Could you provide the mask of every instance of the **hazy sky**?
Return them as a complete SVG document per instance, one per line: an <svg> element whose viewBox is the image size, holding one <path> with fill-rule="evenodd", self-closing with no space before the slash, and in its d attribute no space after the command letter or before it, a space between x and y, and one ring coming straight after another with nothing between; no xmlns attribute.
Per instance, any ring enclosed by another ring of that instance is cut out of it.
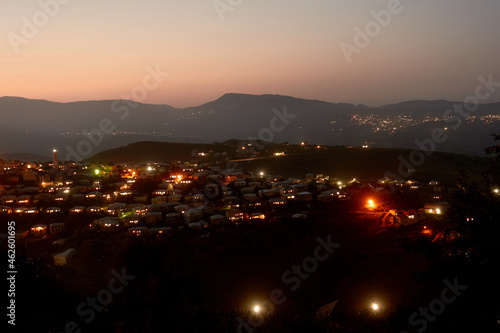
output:
<svg viewBox="0 0 500 333"><path fill-rule="evenodd" d="M231 10L219 15L214 7L214 0L64 0L52 17L43 13L40 3L53 3L57 0L0 0L0 29L3 35L0 41L0 96L19 96L65 102L79 100L120 98L142 84L148 66L170 73L157 88L148 91L145 102L183 107L197 105L215 99L227 92L259 94L269 93L336 102L364 103L373 106L413 99L442 99L461 100L475 90L478 76L491 74L500 82L500 0L401 0L400 13L392 15L390 23L371 38L370 46L360 47L349 64L339 46L343 42L355 46L355 26L362 29L375 18L369 12L387 9L390 0L219 0L221 4L233 3ZM25 27L28 21L40 26L35 32ZM500 91L488 101L500 101Z"/></svg>

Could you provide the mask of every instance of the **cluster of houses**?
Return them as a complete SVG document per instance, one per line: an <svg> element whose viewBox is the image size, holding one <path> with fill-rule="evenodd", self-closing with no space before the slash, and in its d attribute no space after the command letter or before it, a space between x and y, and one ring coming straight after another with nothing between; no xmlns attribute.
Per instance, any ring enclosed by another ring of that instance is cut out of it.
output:
<svg viewBox="0 0 500 333"><path fill-rule="evenodd" d="M213 227L229 223L234 224L245 222L271 221L284 216L299 220L307 219L306 207L315 202L327 203L332 201L371 195L382 197L389 194L388 184L418 192L425 187L430 203L423 209L405 210L389 209L384 215L381 222L382 226L404 226L417 222L423 214L443 214L447 204L440 202L447 189L435 182L420 184L416 182L399 182L385 178L371 183L354 180L347 181L331 179L327 176L308 174L301 178L287 178L276 175L266 175L262 172L246 172L217 165L204 165L175 162L167 164L151 163L137 165L123 164L110 165L65 163L44 165L32 163L12 162L0 169L0 215L23 216L34 222L29 228L29 234L35 238L62 234L78 216L89 229L110 232L126 231L131 237L171 237L175 231L185 228L200 231L206 236ZM138 185L145 182L154 186L154 190L146 192ZM50 217L57 217L56 221Z"/></svg>
<svg viewBox="0 0 500 333"><path fill-rule="evenodd" d="M450 205L446 202L435 202L437 203L427 204L423 207L425 208L417 209L401 210L395 209L391 209L387 212L384 213L381 219L381 226L396 226L394 227L407 226L419 222L433 216L434 217L438 218L443 215Z"/></svg>
<svg viewBox="0 0 500 333"><path fill-rule="evenodd" d="M270 220L272 212L281 211L296 203L306 203L315 200L326 201L347 196L346 192L329 187L328 177L309 174L303 179L264 175L219 167L176 162L169 164L153 163L138 165L99 165L68 163L61 164L55 169L53 164L46 165L16 162L11 164L2 171L3 181L0 190L0 214L31 217L37 220L52 216L67 216L69 220L79 215L90 220L89 228L105 231L127 228L131 235L144 235L146 226L149 233L171 234L171 228L183 226L195 229L203 229L213 225L258 220ZM37 223L31 227L31 236L42 237L47 234L56 234L64 230L64 222L47 224ZM145 180L156 182L156 190L146 193L138 190L136 184Z"/></svg>

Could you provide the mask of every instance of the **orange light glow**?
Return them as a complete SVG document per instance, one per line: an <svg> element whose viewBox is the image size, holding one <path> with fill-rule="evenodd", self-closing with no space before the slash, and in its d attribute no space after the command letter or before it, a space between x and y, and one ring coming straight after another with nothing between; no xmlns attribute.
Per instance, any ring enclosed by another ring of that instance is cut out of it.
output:
<svg viewBox="0 0 500 333"><path fill-rule="evenodd" d="M370 209L372 209L376 208L376 204L374 200L373 199L369 199L367 202L367 203L366 207Z"/></svg>

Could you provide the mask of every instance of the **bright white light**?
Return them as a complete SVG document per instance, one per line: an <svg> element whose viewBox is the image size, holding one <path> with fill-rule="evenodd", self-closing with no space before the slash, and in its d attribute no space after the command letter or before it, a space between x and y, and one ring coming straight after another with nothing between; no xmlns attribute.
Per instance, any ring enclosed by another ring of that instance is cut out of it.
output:
<svg viewBox="0 0 500 333"><path fill-rule="evenodd" d="M261 309L260 306L256 305L253 309L254 313L260 313Z"/></svg>
<svg viewBox="0 0 500 333"><path fill-rule="evenodd" d="M380 308L380 306L376 303L372 303L372 304L371 306L374 311L378 311Z"/></svg>

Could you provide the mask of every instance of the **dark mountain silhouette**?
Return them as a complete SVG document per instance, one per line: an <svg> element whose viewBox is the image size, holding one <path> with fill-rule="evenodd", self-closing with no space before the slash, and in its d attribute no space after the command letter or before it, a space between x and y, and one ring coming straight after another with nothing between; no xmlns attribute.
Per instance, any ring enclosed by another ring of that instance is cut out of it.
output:
<svg viewBox="0 0 500 333"><path fill-rule="evenodd" d="M450 125L442 120L446 110L452 107L456 102L442 100L430 101L411 101L377 107L310 100L278 95L252 95L230 93L203 105L181 109L166 105L154 105L115 100L61 103L15 97L0 97L0 153L27 153L50 156L52 148L58 148L63 160L67 146L75 150L80 146L81 157L86 158L100 151L140 141L153 141L207 143L232 139L247 139L253 137L280 142L286 141L294 143L304 140L312 143L334 145L361 145L365 143L378 147L415 148L415 139L430 138L432 129ZM459 129L447 132L448 139L435 149L442 151L475 154L482 154L482 149L490 144L490 133L500 133L500 122L493 119L490 123L480 121L464 122ZM367 119L384 117L388 121L405 116L409 119L421 119L417 123L391 131L386 130L376 131L374 122ZM473 115L500 114L500 103L483 104ZM285 127L279 115L288 114ZM102 137L99 133L110 129L113 131ZM425 117L436 118L431 121L422 121ZM85 133L92 134L89 139Z"/></svg>

